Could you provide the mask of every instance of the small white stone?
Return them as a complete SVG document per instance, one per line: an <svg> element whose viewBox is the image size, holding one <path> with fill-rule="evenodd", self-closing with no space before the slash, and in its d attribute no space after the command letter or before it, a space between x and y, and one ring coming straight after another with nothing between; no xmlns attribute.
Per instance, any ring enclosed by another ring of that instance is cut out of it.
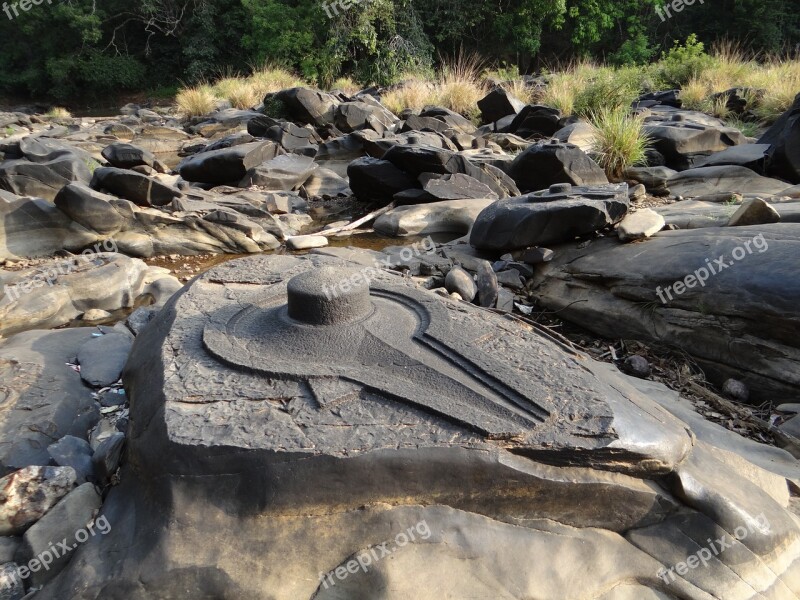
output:
<svg viewBox="0 0 800 600"><path fill-rule="evenodd" d="M629 213L621 222L618 226L617 231L620 240L626 242L646 238L651 236L662 230L666 222L662 216L651 209L642 209L633 213Z"/></svg>
<svg viewBox="0 0 800 600"><path fill-rule="evenodd" d="M324 236L310 235L303 235L299 236L295 236L287 238L286 243L288 249L293 250L300 250L324 247L328 245L328 238Z"/></svg>

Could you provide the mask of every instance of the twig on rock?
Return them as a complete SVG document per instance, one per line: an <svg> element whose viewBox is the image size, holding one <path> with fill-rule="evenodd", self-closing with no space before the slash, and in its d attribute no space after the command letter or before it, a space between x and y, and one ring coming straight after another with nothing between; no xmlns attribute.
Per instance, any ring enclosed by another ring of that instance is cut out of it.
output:
<svg viewBox="0 0 800 600"><path fill-rule="evenodd" d="M364 216L346 225L325 230L320 231L313 235L327 236L354 229L379 217L395 207L395 203L393 202L386 206L371 212Z"/></svg>
<svg viewBox="0 0 800 600"><path fill-rule="evenodd" d="M797 458L800 458L800 439L788 434L753 414L752 410L734 403L690 380L687 385L692 391L701 396L719 409L749 424L755 429L771 435L783 445L784 449Z"/></svg>

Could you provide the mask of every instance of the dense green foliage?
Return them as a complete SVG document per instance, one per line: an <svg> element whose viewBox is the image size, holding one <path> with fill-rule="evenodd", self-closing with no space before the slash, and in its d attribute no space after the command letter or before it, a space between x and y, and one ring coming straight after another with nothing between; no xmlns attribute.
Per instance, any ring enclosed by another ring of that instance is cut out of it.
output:
<svg viewBox="0 0 800 600"><path fill-rule="evenodd" d="M715 0L689 6L662 21L656 9L664 0L381 0L363 0L328 17L322 0L103 0L56 0L32 6L11 20L0 11L0 37L4 42L0 60L0 94L61 100L101 98L123 90L153 89L249 71L251 67L266 63L288 67L306 79L325 86L344 74L361 82L386 84L410 72L429 72L442 56L451 56L461 50L476 51L495 64L530 72L580 58L592 58L619 65L642 64L661 57L675 42L696 33L697 39L685 45L662 79L677 85L687 81L705 58L702 48L724 39L738 41L756 53L796 52L800 44L800 15L795 0ZM593 92L605 93L602 81Z"/></svg>

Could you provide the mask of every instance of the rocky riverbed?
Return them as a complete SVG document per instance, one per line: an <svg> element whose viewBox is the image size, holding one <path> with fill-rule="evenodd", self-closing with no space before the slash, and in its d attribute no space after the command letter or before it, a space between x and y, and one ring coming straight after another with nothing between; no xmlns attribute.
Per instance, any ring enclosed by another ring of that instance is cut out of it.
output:
<svg viewBox="0 0 800 600"><path fill-rule="evenodd" d="M380 103L380 89L348 96L295 87L278 93L250 111L225 107L192 120L130 104L115 118L52 119L20 110L0 113L0 523L0 598L87 598L400 598L787 599L800 597L800 525L795 510L800 488L800 326L797 256L800 243L800 101L756 140L705 114L682 109L674 93L636 102L653 142L648 166L630 168L615 182L592 159L588 125L548 107L523 104L498 87L480 101L483 125L438 106L395 116Z"/></svg>

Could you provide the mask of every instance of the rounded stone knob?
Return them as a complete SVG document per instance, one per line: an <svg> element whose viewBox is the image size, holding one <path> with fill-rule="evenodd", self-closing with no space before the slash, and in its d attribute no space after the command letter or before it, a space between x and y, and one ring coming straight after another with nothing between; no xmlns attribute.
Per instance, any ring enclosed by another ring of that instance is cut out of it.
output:
<svg viewBox="0 0 800 600"><path fill-rule="evenodd" d="M288 314L291 319L310 325L326 325L345 324L369 316L372 311L368 281L364 274L354 270L329 267L322 267L296 275L287 284L288 300Z"/></svg>
<svg viewBox="0 0 800 600"><path fill-rule="evenodd" d="M674 122L682 122L686 121L686 116L682 114L676 114L672 116L671 120Z"/></svg>
<svg viewBox="0 0 800 600"><path fill-rule="evenodd" d="M557 184L554 184L549 187L549 193L553 194L557 194L570 193L572 189L572 185L568 183L561 183Z"/></svg>

